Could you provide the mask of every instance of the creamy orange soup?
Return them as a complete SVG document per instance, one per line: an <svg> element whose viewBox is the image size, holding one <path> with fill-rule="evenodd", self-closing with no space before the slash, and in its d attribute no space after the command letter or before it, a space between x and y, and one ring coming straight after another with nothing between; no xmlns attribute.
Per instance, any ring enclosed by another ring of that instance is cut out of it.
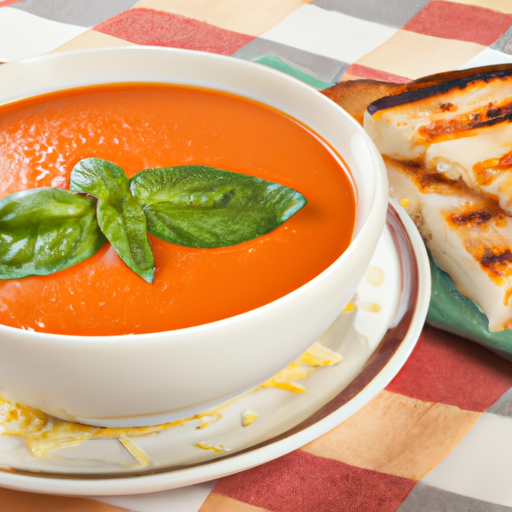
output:
<svg viewBox="0 0 512 512"><path fill-rule="evenodd" d="M273 232L237 246L214 249L194 249L177 246L148 235L156 263L155 283L149 284L128 269L108 242L91 258L75 266L49 276L0 281L0 324L49 333L81 335L109 335L165 331L208 323L251 310L279 298L304 284L331 265L350 244L355 224L355 194L348 174L326 146L306 128L287 116L263 105L228 94L190 87L149 84L126 84L90 87L49 94L0 108L0 197L25 189L44 187L68 188L68 179L73 166L83 158L94 157L108 160L124 168L128 177L146 168L199 164L264 178L298 190L309 200L305 207Z"/></svg>

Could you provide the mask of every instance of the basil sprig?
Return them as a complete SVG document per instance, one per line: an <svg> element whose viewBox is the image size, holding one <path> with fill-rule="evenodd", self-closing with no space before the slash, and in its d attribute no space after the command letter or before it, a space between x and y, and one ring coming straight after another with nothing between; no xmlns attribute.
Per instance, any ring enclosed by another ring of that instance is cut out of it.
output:
<svg viewBox="0 0 512 512"><path fill-rule="evenodd" d="M255 238L272 231L304 206L306 200L299 192L266 180L250 176L197 165L144 170L131 179L131 191L142 207L146 217L149 232L162 240L183 246L199 248L212 248L235 245Z"/></svg>
<svg viewBox="0 0 512 512"><path fill-rule="evenodd" d="M110 162L95 158L88 158L79 162L71 172L70 181L70 190L85 193L97 198L97 220L102 231L126 265L149 283L153 282L155 270L154 258L147 237L146 219L138 202L131 194L129 188L129 182L122 168Z"/></svg>
<svg viewBox="0 0 512 512"><path fill-rule="evenodd" d="M61 189L42 188L18 192L0 199L0 279L15 279L35 275L43 276L65 269L89 258L102 246L105 240L96 220L96 205L93 199L77 195Z"/></svg>
<svg viewBox="0 0 512 512"><path fill-rule="evenodd" d="M127 266L149 283L154 280L155 264L146 231L165 241L188 247L211 248L235 245L268 233L290 218L306 204L306 199L297 191L269 181L254 177L196 165L142 170L129 180L121 167L110 162L95 158L86 158L74 167L70 177L70 191L58 189L34 189L15 193L0 199L0 279L13 279L36 275L47 275L72 266L92 256L107 239Z"/></svg>

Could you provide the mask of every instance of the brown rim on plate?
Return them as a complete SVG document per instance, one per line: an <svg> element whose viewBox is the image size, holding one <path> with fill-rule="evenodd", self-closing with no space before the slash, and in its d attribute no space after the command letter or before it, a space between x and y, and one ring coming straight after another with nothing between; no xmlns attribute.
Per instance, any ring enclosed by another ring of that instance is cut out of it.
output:
<svg viewBox="0 0 512 512"><path fill-rule="evenodd" d="M148 468L137 472L96 474L22 470L0 467L7 481L12 477L26 477L25 480L71 480L77 483L86 480L85 484L103 481L127 481L140 480L146 477L156 477L179 472L186 473L196 470L219 467L219 474L207 474L198 478L191 482L166 485L165 488L177 487L227 475L274 459L298 448L305 443L292 442L292 437L297 439L309 429L333 415L362 392L394 358L404 342L410 343L409 336L414 329L418 329L415 318L420 292L418 258L410 238L411 221L407 218L405 213L400 214L391 203L388 208L386 225L394 245L399 263L401 284L396 313L389 328L358 375L336 396L305 419L286 431L259 443L233 453L226 453L216 458L187 465L166 466L159 468ZM227 461L257 453L256 461L226 470L221 468ZM388 376L381 389L395 376L405 361L401 361L395 372ZM30 489L29 485L23 487L13 482L6 481L1 484L9 487ZM287 443L286 447L268 454L273 445ZM345 419L344 418L318 434L323 434ZM415 339L407 354L411 352L417 340ZM148 491L163 489L162 485ZM95 494L102 493L104 489L99 488ZM139 489L132 492L144 492Z"/></svg>

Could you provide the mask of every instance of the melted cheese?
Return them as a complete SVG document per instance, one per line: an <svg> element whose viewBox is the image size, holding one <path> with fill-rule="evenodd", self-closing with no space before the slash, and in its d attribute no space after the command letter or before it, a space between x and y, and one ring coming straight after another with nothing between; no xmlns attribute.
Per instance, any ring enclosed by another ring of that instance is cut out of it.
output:
<svg viewBox="0 0 512 512"><path fill-rule="evenodd" d="M221 410L234 405L244 394L227 402L213 410L207 411L179 420L159 425L147 427L117 428L109 428L95 427L66 421L54 418L36 409L7 401L0 397L0 435L8 435L22 437L33 456L46 457L50 451L75 446L87 440L98 439L117 439L141 467L150 464L149 456L134 442L133 438L162 432L172 428L180 427L190 422L198 422L197 429L205 429L222 418ZM305 392L306 388L295 381L305 378L318 367L336 365L343 357L316 341L300 358L263 384L259 389L273 387L292 392ZM222 444L210 444L205 442L196 444L198 448L218 453L230 450ZM255 411L246 410L242 415L242 426L245 427L253 423L259 417Z"/></svg>
<svg viewBox="0 0 512 512"><path fill-rule="evenodd" d="M242 427L246 427L252 424L258 419L259 415L255 412L251 410L245 410L242 415Z"/></svg>

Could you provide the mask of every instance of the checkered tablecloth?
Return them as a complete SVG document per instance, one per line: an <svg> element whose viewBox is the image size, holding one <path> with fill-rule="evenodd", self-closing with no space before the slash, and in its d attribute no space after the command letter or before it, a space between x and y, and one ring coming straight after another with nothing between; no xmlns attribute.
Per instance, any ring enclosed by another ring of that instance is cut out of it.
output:
<svg viewBox="0 0 512 512"><path fill-rule="evenodd" d="M465 339L426 327L408 363L386 389L350 419L303 448L262 466L209 483L155 494L91 499L57 497L0 489L0 511L106 511L126 509L144 512L209 512L218 511L237 512L424 511L497 512L512 511L512 363ZM0 63L46 53L85 48L136 45L151 45L191 49L222 54L262 63L293 75L320 90L342 80L362 77L403 82L433 73L488 64L512 62L512 0L201 0L0 0Z"/></svg>

